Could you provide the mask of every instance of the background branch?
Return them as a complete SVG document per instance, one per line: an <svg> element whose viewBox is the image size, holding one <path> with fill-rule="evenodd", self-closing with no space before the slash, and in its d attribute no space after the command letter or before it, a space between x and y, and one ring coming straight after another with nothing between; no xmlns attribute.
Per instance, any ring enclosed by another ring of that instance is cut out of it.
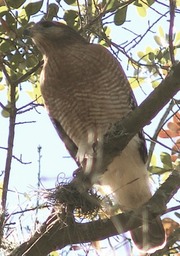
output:
<svg viewBox="0 0 180 256"><path fill-rule="evenodd" d="M169 31L169 48L170 58L173 66L175 63L174 48L173 42L174 40L173 27L174 29L174 21L175 15L176 1L174 0L169 0L170 8L170 16Z"/></svg>
<svg viewBox="0 0 180 256"><path fill-rule="evenodd" d="M16 112L16 86L11 80L8 74L4 65L2 65L2 69L5 77L10 88L10 107L9 111L10 115L9 122L9 134L8 138L7 155L5 167L5 173L3 182L2 201L1 203L2 207L2 211L5 212L6 210L6 204L7 196L9 181L11 166L13 154L13 148L15 132L15 128Z"/></svg>

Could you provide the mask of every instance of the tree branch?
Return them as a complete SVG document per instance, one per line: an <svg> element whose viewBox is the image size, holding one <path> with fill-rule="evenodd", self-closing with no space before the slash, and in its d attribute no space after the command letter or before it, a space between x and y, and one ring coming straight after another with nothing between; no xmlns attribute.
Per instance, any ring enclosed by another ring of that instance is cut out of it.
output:
<svg viewBox="0 0 180 256"><path fill-rule="evenodd" d="M8 139L7 154L5 166L5 171L3 183L2 200L1 204L2 208L2 212L5 213L6 209L6 205L8 188L10 175L11 167L13 152L13 147L15 134L15 130L16 110L16 98L15 100L16 94L16 86L11 80L8 74L4 65L2 65L2 69L8 84L10 88L10 107L9 111L10 115L9 120L9 134Z"/></svg>
<svg viewBox="0 0 180 256"><path fill-rule="evenodd" d="M170 15L169 30L169 49L170 57L172 65L176 64L175 63L174 49L174 45L173 44L174 38L172 37L174 37L173 33L174 23L175 14L176 2L173 0L169 0L170 10Z"/></svg>
<svg viewBox="0 0 180 256"><path fill-rule="evenodd" d="M171 74L164 79L156 89L147 97L145 101L125 118L114 125L104 137L103 154L103 159L101 169L98 164L98 170L93 170L99 172L106 169L106 167L112 160L112 159L122 151L128 143L144 126L149 124L150 122L158 113L173 97L180 89L180 62L173 69ZM76 161L77 147L73 142L66 134L59 122L53 119L51 119L56 129L58 134L66 146L74 160Z"/></svg>
<svg viewBox="0 0 180 256"><path fill-rule="evenodd" d="M171 72L160 84L146 99L146 100L141 103L141 105L131 112L124 118L118 122L114 124L108 132L104 137L103 146L102 145L103 156L102 161L98 161L90 175L86 177L87 183L86 188L90 187L93 179L92 175L98 173L100 174L104 172L115 156L119 155L121 151L125 148L128 143L142 128L150 123L150 122L159 112L174 96L180 89L180 63L178 63ZM80 182L78 176L73 182L78 185L82 183L82 178L80 175Z"/></svg>
<svg viewBox="0 0 180 256"><path fill-rule="evenodd" d="M166 211L166 205L178 190L180 181L180 173L175 170L149 201L138 209L137 210L119 214L108 219L99 220L86 223L73 223L67 224L65 215L63 220L62 218L63 214L61 215L59 214L53 215L47 219L47 220L42 226L40 231L36 232L32 238L27 242L19 246L16 250L12 252L9 256L31 256L35 255L44 256L54 250L61 249L67 245L79 243L85 243L93 241L105 239L105 238L123 233L127 231L138 227L141 223L142 212L148 211L148 218L153 219L160 215L164 214ZM118 231L113 223L118 223Z"/></svg>

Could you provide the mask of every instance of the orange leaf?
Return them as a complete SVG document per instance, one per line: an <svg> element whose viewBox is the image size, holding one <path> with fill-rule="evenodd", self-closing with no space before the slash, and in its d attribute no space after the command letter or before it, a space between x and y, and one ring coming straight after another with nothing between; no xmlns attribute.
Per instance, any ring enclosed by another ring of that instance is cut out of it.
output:
<svg viewBox="0 0 180 256"><path fill-rule="evenodd" d="M178 136L177 133L173 132L170 130L161 130L158 135L160 138L169 138Z"/></svg>
<svg viewBox="0 0 180 256"><path fill-rule="evenodd" d="M179 129L180 131L180 125L179 127L176 123L172 122L169 122L167 125L168 128L173 132L178 133Z"/></svg>
<svg viewBox="0 0 180 256"><path fill-rule="evenodd" d="M100 241L93 241L91 244L93 248L97 249L95 250L100 250L101 246L101 245Z"/></svg>
<svg viewBox="0 0 180 256"><path fill-rule="evenodd" d="M164 218L162 221L162 223L164 227L167 237L169 237L173 232L173 231L179 227L179 224L172 219L170 218Z"/></svg>
<svg viewBox="0 0 180 256"><path fill-rule="evenodd" d="M158 135L160 138L168 138L167 131L163 130L161 130Z"/></svg>
<svg viewBox="0 0 180 256"><path fill-rule="evenodd" d="M4 0L0 0L0 6L5 6L5 4Z"/></svg>
<svg viewBox="0 0 180 256"><path fill-rule="evenodd" d="M177 124L179 127L180 125L180 112L177 112L173 117L173 122Z"/></svg>
<svg viewBox="0 0 180 256"><path fill-rule="evenodd" d="M173 163L174 162L176 161L178 156L176 155L171 155L171 159Z"/></svg>
<svg viewBox="0 0 180 256"><path fill-rule="evenodd" d="M175 151L176 149L176 151L179 150L180 150L180 139L178 139L175 143L173 147L171 147L173 148L171 149Z"/></svg>

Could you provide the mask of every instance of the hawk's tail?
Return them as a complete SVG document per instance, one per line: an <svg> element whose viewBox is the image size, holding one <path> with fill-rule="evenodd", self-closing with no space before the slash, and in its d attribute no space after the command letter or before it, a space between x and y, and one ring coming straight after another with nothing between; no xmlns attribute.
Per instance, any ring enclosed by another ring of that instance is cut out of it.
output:
<svg viewBox="0 0 180 256"><path fill-rule="evenodd" d="M145 251L151 253L159 249L162 249L165 245L165 233L160 217L157 217L157 218L147 223L143 223L143 226L141 226L131 231L131 236L135 244L139 250Z"/></svg>

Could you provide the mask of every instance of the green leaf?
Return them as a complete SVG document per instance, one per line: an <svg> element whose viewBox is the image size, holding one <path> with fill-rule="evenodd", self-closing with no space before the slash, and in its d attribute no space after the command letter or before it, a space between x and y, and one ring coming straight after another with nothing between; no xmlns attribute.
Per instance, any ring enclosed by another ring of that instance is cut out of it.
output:
<svg viewBox="0 0 180 256"><path fill-rule="evenodd" d="M146 54L144 52L140 51L138 51L137 54L139 58L143 58Z"/></svg>
<svg viewBox="0 0 180 256"><path fill-rule="evenodd" d="M160 82L157 80L155 80L151 82L153 88L155 88L159 86Z"/></svg>
<svg viewBox="0 0 180 256"><path fill-rule="evenodd" d="M35 54L28 54L26 61L26 67L30 68L36 65L37 63L37 58L33 55Z"/></svg>
<svg viewBox="0 0 180 256"><path fill-rule="evenodd" d="M176 5L177 7L180 6L180 0L176 0Z"/></svg>
<svg viewBox="0 0 180 256"><path fill-rule="evenodd" d="M155 154L153 154L151 158L150 166L151 165L152 166L156 166L157 164L157 158Z"/></svg>
<svg viewBox="0 0 180 256"><path fill-rule="evenodd" d="M49 5L48 8L48 13L46 19L51 21L54 17L56 17L59 10L59 6L57 4L53 3Z"/></svg>
<svg viewBox="0 0 180 256"><path fill-rule="evenodd" d="M59 253L56 251L54 251L50 253L49 256L59 256Z"/></svg>
<svg viewBox="0 0 180 256"><path fill-rule="evenodd" d="M11 41L7 40L8 41L5 40L1 42L0 45L0 51L5 53L6 52L10 51L11 49L12 51L12 45Z"/></svg>
<svg viewBox="0 0 180 256"><path fill-rule="evenodd" d="M160 25L158 29L159 33L160 37L161 37L165 38L165 34L163 29Z"/></svg>
<svg viewBox="0 0 180 256"><path fill-rule="evenodd" d="M147 48L146 46L146 53L149 54L149 53L154 51L153 50L149 45Z"/></svg>
<svg viewBox="0 0 180 256"><path fill-rule="evenodd" d="M176 45L180 40L180 32L177 32L175 35L174 44Z"/></svg>
<svg viewBox="0 0 180 256"><path fill-rule="evenodd" d="M138 57L143 60L147 62L148 64L152 63L149 61L149 53L152 52L153 54L153 49L152 49L149 47L147 47L145 52L140 51L138 52L137 53Z"/></svg>
<svg viewBox="0 0 180 256"><path fill-rule="evenodd" d="M146 78L144 77L139 77L137 78L133 77L135 78L130 78L129 81L130 84L132 89L134 89L138 87L144 82Z"/></svg>
<svg viewBox="0 0 180 256"><path fill-rule="evenodd" d="M155 35L154 38L155 42L160 46L163 46L162 39L160 36Z"/></svg>
<svg viewBox="0 0 180 256"><path fill-rule="evenodd" d="M69 5L73 5L76 4L76 0L64 0L65 3Z"/></svg>
<svg viewBox="0 0 180 256"><path fill-rule="evenodd" d="M154 5L155 0L147 0L148 5L151 6L153 3Z"/></svg>
<svg viewBox="0 0 180 256"><path fill-rule="evenodd" d="M177 216L176 217L180 218L180 213L177 212L173 213Z"/></svg>
<svg viewBox="0 0 180 256"><path fill-rule="evenodd" d="M147 14L147 8L143 6L141 7L137 7L137 11L138 13L141 17L145 17Z"/></svg>
<svg viewBox="0 0 180 256"><path fill-rule="evenodd" d="M8 58L10 65L11 68L16 71L19 70L19 67L22 62L24 62L24 60L22 54L21 54L17 52L14 54L10 54L9 53ZM18 73L19 75L19 72Z"/></svg>
<svg viewBox="0 0 180 256"><path fill-rule="evenodd" d="M11 29L12 30L16 30L17 28L17 21L13 15L9 12L9 13L6 14L6 21L8 25Z"/></svg>
<svg viewBox="0 0 180 256"><path fill-rule="evenodd" d="M23 6L23 2L24 4L26 0L6 0L7 4L11 7L15 9L19 8L22 4Z"/></svg>
<svg viewBox="0 0 180 256"><path fill-rule="evenodd" d="M6 118L10 117L10 109L11 105L9 102L1 112L1 115Z"/></svg>
<svg viewBox="0 0 180 256"><path fill-rule="evenodd" d="M150 173L155 174L162 174L166 172L167 171L163 169L163 168L155 166L150 166L148 170Z"/></svg>
<svg viewBox="0 0 180 256"><path fill-rule="evenodd" d="M5 89L5 86L2 84L0 84L0 91Z"/></svg>
<svg viewBox="0 0 180 256"><path fill-rule="evenodd" d="M126 20L127 9L127 5L126 7L119 9L117 11L114 16L114 21L115 25L119 26L123 24Z"/></svg>
<svg viewBox="0 0 180 256"><path fill-rule="evenodd" d="M147 10L149 7L150 6L154 3L154 0L145 0L143 1L136 1L137 11L141 17L145 17L147 14Z"/></svg>
<svg viewBox="0 0 180 256"><path fill-rule="evenodd" d="M65 21L66 21L69 26L74 27L76 20L76 19L78 16L78 12L73 10L69 10L65 12L64 17L63 17Z"/></svg>
<svg viewBox="0 0 180 256"><path fill-rule="evenodd" d="M148 55L148 57L150 61L154 61L155 57L155 54L153 52L149 52Z"/></svg>
<svg viewBox="0 0 180 256"><path fill-rule="evenodd" d="M138 7L142 7L142 4L138 1L140 0L136 0L133 4Z"/></svg>
<svg viewBox="0 0 180 256"><path fill-rule="evenodd" d="M110 0L112 1L107 0L105 1L104 2L104 6L106 6L106 11L112 12L116 10L117 6L119 3L117 0Z"/></svg>
<svg viewBox="0 0 180 256"><path fill-rule="evenodd" d="M163 168L167 170L169 170L173 169L172 161L171 158L170 154L166 153L167 152L162 152L160 155L161 162L163 163Z"/></svg>
<svg viewBox="0 0 180 256"><path fill-rule="evenodd" d="M44 104L43 97L42 99L41 92L39 82L37 82L37 83L34 87L34 82L33 85L33 90L29 91L27 91L27 93L31 98L32 99L37 101L37 103L42 104Z"/></svg>
<svg viewBox="0 0 180 256"><path fill-rule="evenodd" d="M27 14L25 9L24 8L18 13L18 17L23 25L26 25L27 24L29 20L29 16Z"/></svg>
<svg viewBox="0 0 180 256"><path fill-rule="evenodd" d="M1 17L7 13L8 11L8 10L7 6L1 6L0 9L0 15Z"/></svg>
<svg viewBox="0 0 180 256"><path fill-rule="evenodd" d="M40 1L34 2L30 2L29 4L25 6L25 10L28 16L34 15L35 14L40 11L40 10L42 6L43 2L42 0Z"/></svg>

